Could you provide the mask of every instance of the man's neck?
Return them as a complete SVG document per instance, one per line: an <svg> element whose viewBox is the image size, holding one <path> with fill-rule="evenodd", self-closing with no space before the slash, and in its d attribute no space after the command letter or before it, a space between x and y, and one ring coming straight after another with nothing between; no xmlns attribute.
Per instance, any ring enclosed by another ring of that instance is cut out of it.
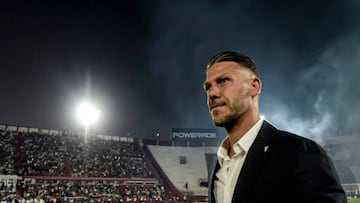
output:
<svg viewBox="0 0 360 203"><path fill-rule="evenodd" d="M230 148L237 142L248 132L251 127L253 127L260 118L260 115L256 115L248 118L246 118L240 121L236 124L231 127L232 128L227 127L226 130L228 134L228 138L230 146Z"/></svg>

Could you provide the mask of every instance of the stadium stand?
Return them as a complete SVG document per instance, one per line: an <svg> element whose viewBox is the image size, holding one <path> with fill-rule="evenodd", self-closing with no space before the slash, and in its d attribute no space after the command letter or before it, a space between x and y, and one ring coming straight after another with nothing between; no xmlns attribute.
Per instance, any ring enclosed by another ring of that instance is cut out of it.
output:
<svg viewBox="0 0 360 203"><path fill-rule="evenodd" d="M161 167L159 167L175 186L179 190L184 194L186 194L192 198L197 197L200 201L201 199L205 200L207 196L207 188L200 185L200 180L207 179L208 175L208 163L206 163L206 154L212 153L216 151L216 147L192 147L170 146L165 146L147 145L151 154L155 157L157 164Z"/></svg>
<svg viewBox="0 0 360 203"><path fill-rule="evenodd" d="M359 198L360 196L360 150L359 145L360 147L360 141L358 140L358 136L354 135L344 135L342 136L338 136L332 137L327 139L324 147L328 152L330 156L334 161L335 166L339 174L339 177L341 182L348 197L349 198Z"/></svg>
<svg viewBox="0 0 360 203"><path fill-rule="evenodd" d="M216 160L216 145L204 145L204 143L176 143L169 141L147 140L113 136L97 135L85 140L83 136L72 132L23 127L0 125L0 201L5 202L16 200L22 202L112 202L116 203L125 202L162 202L207 201L207 182L209 166ZM344 138L339 140L329 140L325 146L334 162L345 190L349 198L359 198L360 184L360 165L358 144L351 138Z"/></svg>
<svg viewBox="0 0 360 203"><path fill-rule="evenodd" d="M0 152L1 156L0 163L0 197L2 201L11 201L12 199L32 201L59 202L97 202L101 201L122 202L172 202L183 198L181 193L165 188L161 178L147 160L141 144L133 139L105 138L100 136L89 139L85 143L81 136L71 133L59 133L51 134L38 131L26 131L10 130L0 129Z"/></svg>

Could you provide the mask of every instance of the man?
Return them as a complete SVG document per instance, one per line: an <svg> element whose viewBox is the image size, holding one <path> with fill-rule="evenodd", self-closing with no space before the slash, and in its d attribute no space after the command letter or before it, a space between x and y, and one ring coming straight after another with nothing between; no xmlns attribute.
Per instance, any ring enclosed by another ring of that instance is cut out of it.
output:
<svg viewBox="0 0 360 203"><path fill-rule="evenodd" d="M261 118L259 110L259 101L262 85L256 65L252 59L245 55L230 51L226 51L217 54L210 59L207 65L206 79L204 83L204 88L207 94L207 103L214 125L224 127L227 132L227 136L222 142L217 153L218 160L209 176L209 203L228 203L232 202L241 203L285 202L290 203L346 203L346 197L338 178L336 171L332 162L321 146L309 139L287 132L279 130L269 123Z"/></svg>

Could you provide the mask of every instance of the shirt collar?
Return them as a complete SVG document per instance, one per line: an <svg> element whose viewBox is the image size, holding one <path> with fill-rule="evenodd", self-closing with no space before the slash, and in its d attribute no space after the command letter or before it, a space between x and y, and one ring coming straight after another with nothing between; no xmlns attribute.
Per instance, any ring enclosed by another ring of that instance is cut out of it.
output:
<svg viewBox="0 0 360 203"><path fill-rule="evenodd" d="M233 145L233 148L235 152L235 156L239 154L239 153L243 153L246 155L260 130L263 123L263 119L261 117L237 142ZM230 144L228 140L228 136L226 136L221 143L221 144L217 152L217 155L219 163L222 167L224 160L229 160L230 158L228 155L228 151L230 147Z"/></svg>

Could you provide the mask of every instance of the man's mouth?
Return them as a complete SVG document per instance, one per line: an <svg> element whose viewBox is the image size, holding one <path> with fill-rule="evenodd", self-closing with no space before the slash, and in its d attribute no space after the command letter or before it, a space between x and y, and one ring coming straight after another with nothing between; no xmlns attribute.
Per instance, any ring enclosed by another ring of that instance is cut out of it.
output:
<svg viewBox="0 0 360 203"><path fill-rule="evenodd" d="M225 104L224 102L220 102L222 103L217 103L211 104L209 109L212 110L215 108L222 106L226 105Z"/></svg>

